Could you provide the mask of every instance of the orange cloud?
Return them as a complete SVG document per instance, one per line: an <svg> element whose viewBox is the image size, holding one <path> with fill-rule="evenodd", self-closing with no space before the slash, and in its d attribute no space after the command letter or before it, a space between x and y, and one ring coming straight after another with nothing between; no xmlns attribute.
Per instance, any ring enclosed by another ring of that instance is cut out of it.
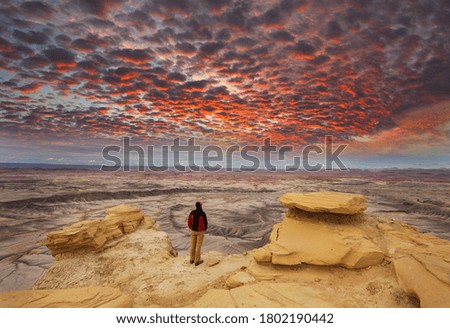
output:
<svg viewBox="0 0 450 328"><path fill-rule="evenodd" d="M381 131L372 135L366 135L359 137L355 137L347 151L356 154L386 155L389 154L423 154L440 152L447 153L450 148L450 101L445 101L434 105L425 107L418 108L407 113L403 113L393 118L396 126L390 129Z"/></svg>

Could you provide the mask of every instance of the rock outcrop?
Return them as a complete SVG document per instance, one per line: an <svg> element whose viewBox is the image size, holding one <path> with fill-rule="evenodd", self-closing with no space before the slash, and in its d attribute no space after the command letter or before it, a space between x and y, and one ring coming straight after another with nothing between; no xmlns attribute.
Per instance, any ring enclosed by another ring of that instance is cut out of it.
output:
<svg viewBox="0 0 450 328"><path fill-rule="evenodd" d="M310 264L314 265L341 266L349 268L362 268L381 263L384 257L383 252L367 236L365 231L354 224L352 215L361 213L365 208L363 204L365 198L361 195L326 192L316 192L318 193L297 194L289 193L280 198L281 203L290 208L282 222L274 226L270 239L270 243L255 253L255 258L257 262L287 265Z"/></svg>
<svg viewBox="0 0 450 328"><path fill-rule="evenodd" d="M421 307L430 307L434 308L439 307L450 307L450 292L448 275L445 282L436 277L432 272L428 271L424 265L411 256L407 256L394 259L393 263L397 279L400 285L408 294L415 295L420 301Z"/></svg>
<svg viewBox="0 0 450 328"><path fill-rule="evenodd" d="M295 208L309 212L324 213L349 214L349 215L361 213L367 209L364 203L366 200L364 196L356 194L333 192L311 192L309 193L288 193L280 197L280 203L289 208Z"/></svg>
<svg viewBox="0 0 450 328"><path fill-rule="evenodd" d="M119 289L107 287L90 287L88 288L65 289L53 290L28 290L0 293L0 307L5 308L94 308L108 308L131 307L133 303L130 297L122 293Z"/></svg>
<svg viewBox="0 0 450 328"><path fill-rule="evenodd" d="M99 251L91 247L82 252L69 252L62 256L58 256L50 269L36 281L34 289L60 289L105 286L119 289L124 293L133 297L133 305L137 307L176 307L185 305L195 300L208 289L219 284L236 271L248 266L251 260L251 255L228 255L215 252L202 254L205 263L199 266L190 265L188 257L178 257L176 251L173 247L167 233L158 230L152 219L146 217L135 231L110 240ZM118 211L107 210L108 216L104 221L111 219L110 214ZM127 221L130 216L124 215L122 219ZM120 220L118 216L115 222L120 226ZM79 239L84 247L84 239ZM71 244L72 248L77 249L76 245ZM211 262L212 266L206 264Z"/></svg>
<svg viewBox="0 0 450 328"><path fill-rule="evenodd" d="M107 241L117 238L133 231L138 227L143 220L144 216L140 209L124 205L120 205L106 210L107 215L105 219L89 220L78 222L62 230L49 232L45 244L50 250L53 256L64 253L70 253L82 250L89 249L99 250L105 245Z"/></svg>
<svg viewBox="0 0 450 328"><path fill-rule="evenodd" d="M275 226L270 238L271 244L265 247L269 254L266 257L271 259L272 264L292 265L296 265L304 263L316 265L339 266L350 268L362 268L381 263L384 257L383 253L366 235L364 230L352 226L337 224L327 224L322 222L302 221L297 218L287 217L280 223Z"/></svg>
<svg viewBox="0 0 450 328"><path fill-rule="evenodd" d="M255 278L248 273L243 271L239 271L228 278L226 282L226 286L230 288L234 288L237 287L250 283L255 282Z"/></svg>
<svg viewBox="0 0 450 328"><path fill-rule="evenodd" d="M389 222L391 223L381 223L376 226L383 234L383 238L379 242L385 244L385 252L388 254L393 266L393 270L400 285L408 294L418 298L420 301L420 307L450 307L450 242L435 237L431 235L419 233L408 226L403 225L400 228L398 223Z"/></svg>
<svg viewBox="0 0 450 328"><path fill-rule="evenodd" d="M48 235L55 243L50 243L56 260L48 271L35 282L34 291L0 294L0 306L52 307L61 306L130 306L128 294L136 307L418 307L450 307L450 242L417 231L406 224L362 213L364 206L360 195L337 193L335 205L331 199L303 204L304 199L315 199L319 196L333 197L334 193L309 194L307 198L295 195L281 198L288 208L285 218L274 226L268 245L247 253L229 255L216 252L207 252L202 255L205 263L199 266L191 265L187 254L178 257L167 234L157 228L154 220L143 216L139 210L121 206L108 210L106 218L85 229L76 225ZM324 208L323 203L328 203L327 208L320 212L319 208ZM78 297L83 304L76 304Z"/></svg>
<svg viewBox="0 0 450 328"><path fill-rule="evenodd" d="M189 306L196 307L268 307L272 308L301 307L385 307L389 308L398 307L414 307L419 305L415 299L408 297L398 284L389 265L374 266L363 270L350 270L338 267L310 266L299 266L291 267L287 266L263 265L254 262L249 266L248 271L255 280L234 288L211 289Z"/></svg>

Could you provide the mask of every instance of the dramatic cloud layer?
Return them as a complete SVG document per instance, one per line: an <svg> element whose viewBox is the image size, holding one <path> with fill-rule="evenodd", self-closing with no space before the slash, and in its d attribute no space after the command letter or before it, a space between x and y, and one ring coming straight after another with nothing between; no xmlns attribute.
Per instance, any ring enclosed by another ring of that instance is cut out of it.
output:
<svg viewBox="0 0 450 328"><path fill-rule="evenodd" d="M301 145L323 141L324 135L333 135L339 142L351 142L359 152L370 143L370 152L397 151L398 147L383 148L386 142L402 136L402 143L412 142L407 148L410 153L421 152L433 139L433 149L440 151L448 146L450 79L450 3L446 0L345 0L339 1L309 0L155 0L149 1L127 0L6 1L0 5L0 139L40 146L45 142L61 147L78 147L81 139L87 142L130 136L142 140L163 141L171 138L195 136L207 142L248 144L270 136L275 143ZM440 103L440 109L430 112L429 106Z"/></svg>

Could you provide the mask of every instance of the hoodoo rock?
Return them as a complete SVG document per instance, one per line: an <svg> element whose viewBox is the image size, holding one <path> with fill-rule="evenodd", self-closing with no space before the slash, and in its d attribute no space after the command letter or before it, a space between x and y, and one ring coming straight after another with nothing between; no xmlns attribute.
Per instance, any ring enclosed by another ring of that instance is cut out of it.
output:
<svg viewBox="0 0 450 328"><path fill-rule="evenodd" d="M120 205L106 210L107 215L105 219L89 220L78 222L61 230L57 231L49 232L45 244L50 250L53 256L64 253L69 253L85 249L90 249L99 250L105 245L107 241L111 240L133 231L137 228L144 219L144 215L140 209L124 205Z"/></svg>
<svg viewBox="0 0 450 328"><path fill-rule="evenodd" d="M333 192L311 192L307 193L288 193L279 198L281 204L289 208L295 208L309 212L320 213L350 214L349 215L361 213L365 211L367 207L363 204L366 200L364 196L357 194Z"/></svg>
<svg viewBox="0 0 450 328"><path fill-rule="evenodd" d="M366 235L365 231L353 224L354 220L352 215L361 213L366 208L363 204L365 199L362 195L327 192L301 194L288 193L280 198L280 202L290 208L282 222L274 226L270 239L271 243L258 250L255 254L255 260L261 263L268 263L286 265L296 265L304 263L308 264L341 266L349 268L361 268L378 264L383 260L384 254Z"/></svg>

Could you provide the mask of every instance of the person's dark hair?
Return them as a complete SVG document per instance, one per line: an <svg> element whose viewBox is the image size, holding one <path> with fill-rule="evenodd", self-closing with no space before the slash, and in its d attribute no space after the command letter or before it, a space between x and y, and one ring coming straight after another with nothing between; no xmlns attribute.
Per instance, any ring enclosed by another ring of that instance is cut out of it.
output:
<svg viewBox="0 0 450 328"><path fill-rule="evenodd" d="M202 204L200 202L196 202L195 207L196 205L196 209L201 209L202 208Z"/></svg>

